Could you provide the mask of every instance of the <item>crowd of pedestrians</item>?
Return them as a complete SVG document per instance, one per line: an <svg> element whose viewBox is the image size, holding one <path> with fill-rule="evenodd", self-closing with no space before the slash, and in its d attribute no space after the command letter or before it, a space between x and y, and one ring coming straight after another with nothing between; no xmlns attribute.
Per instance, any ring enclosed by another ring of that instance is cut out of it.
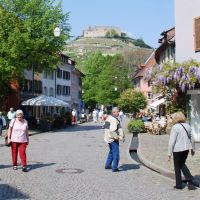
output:
<svg viewBox="0 0 200 200"><path fill-rule="evenodd" d="M190 171L186 165L186 161L190 150L193 157L195 153L195 149L194 142L192 132L190 125L186 121L185 115L181 112L178 112L171 115L171 119L173 120L173 126L171 127L169 143L168 148L168 160L170 161L173 155L175 176L175 180L176 184L174 188L179 190L183 189L183 182L181 174L182 172L185 177L184 182L187 182L189 190L193 190L199 187L199 183L196 182ZM119 142L125 140L125 136L121 126L121 122L123 121L124 114L122 110L120 111L118 107L113 107L110 115L107 112L102 110L94 109L91 114L92 118L95 123L99 122L104 129L104 140L108 145L109 150L105 164L105 169L112 169L113 172L119 172L118 166L120 157ZM28 172L27 168L26 149L29 143L28 126L28 122L24 118L24 114L22 110L17 110L16 113L12 107L7 114L7 121L5 116L0 111L0 136L2 136L2 128L8 126L7 137L7 142L11 144L11 154L12 158L13 170L18 170L17 162L18 158L18 153L21 160L22 170L24 172ZM74 108L72 111L72 121L75 125L77 122L77 113Z"/></svg>

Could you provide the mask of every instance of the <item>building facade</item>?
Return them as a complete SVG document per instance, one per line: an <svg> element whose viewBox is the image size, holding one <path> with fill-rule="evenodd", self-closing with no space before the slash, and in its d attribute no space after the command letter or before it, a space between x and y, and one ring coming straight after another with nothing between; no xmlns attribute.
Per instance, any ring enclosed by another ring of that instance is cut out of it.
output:
<svg viewBox="0 0 200 200"><path fill-rule="evenodd" d="M175 0L175 10L176 44L176 62L182 62L187 61L191 59L194 59L200 62L200 6L200 0L187 1L189 0ZM200 100L200 92L199 88L194 90L188 90L187 92L189 101L188 106L188 115L194 136L195 140L200 142L200 125L199 121L200 117L200 108L199 104Z"/></svg>
<svg viewBox="0 0 200 200"><path fill-rule="evenodd" d="M175 29L176 39L176 60L177 62L181 62L186 61L190 59L194 59L198 61L200 61L200 8L200 1L198 0L194 0L190 1L186 0L175 0L175 23L176 31Z"/></svg>
<svg viewBox="0 0 200 200"><path fill-rule="evenodd" d="M167 62L175 62L175 28L171 28L171 29L164 31L161 34L161 39L160 37L158 41L160 44L160 46L156 49L155 53L155 57L157 64L163 64Z"/></svg>
<svg viewBox="0 0 200 200"><path fill-rule="evenodd" d="M69 104L68 110L73 108L80 109L82 102L82 78L83 74L75 67L75 61L71 60L68 56L64 54L60 54L61 58L61 62L57 64L56 69L51 71L46 72L38 73L32 70L25 70L24 75L24 82L22 85L20 92L20 102L31 98L37 96L41 95L52 96L64 101Z"/></svg>
<svg viewBox="0 0 200 200"><path fill-rule="evenodd" d="M140 65L134 77L133 78L133 85L135 89L141 92L146 96L148 103L148 104L147 108L149 109L153 108L155 111L156 107L150 105L154 105L161 97L163 96L153 92L153 87L152 89L153 83L151 79L151 75L153 68L157 66L157 64L155 58L155 50L146 61L143 65ZM154 104L152 104L153 102Z"/></svg>

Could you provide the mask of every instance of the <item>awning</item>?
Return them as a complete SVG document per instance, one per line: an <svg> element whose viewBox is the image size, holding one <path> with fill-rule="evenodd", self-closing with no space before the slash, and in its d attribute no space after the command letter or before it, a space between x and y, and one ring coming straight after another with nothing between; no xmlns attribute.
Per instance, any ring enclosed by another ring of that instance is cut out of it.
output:
<svg viewBox="0 0 200 200"><path fill-rule="evenodd" d="M158 107L158 106L166 101L164 98L162 98L160 99L156 101L155 101L148 106L155 108Z"/></svg>
<svg viewBox="0 0 200 200"><path fill-rule="evenodd" d="M32 106L47 106L62 107L68 107L70 106L69 103L66 102L51 96L51 97L43 95L33 98L27 100L22 102L21 104L23 105Z"/></svg>

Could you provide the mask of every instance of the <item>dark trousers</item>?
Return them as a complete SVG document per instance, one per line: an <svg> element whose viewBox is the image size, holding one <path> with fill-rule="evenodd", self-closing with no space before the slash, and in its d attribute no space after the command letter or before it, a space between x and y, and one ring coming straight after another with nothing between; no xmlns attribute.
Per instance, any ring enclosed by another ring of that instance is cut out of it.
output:
<svg viewBox="0 0 200 200"><path fill-rule="evenodd" d="M185 150L187 151L177 152L173 152L174 166L176 182L176 187L182 187L182 184L181 171L185 177L186 180L188 181L192 181L193 179L193 177L190 172L185 163L188 156L189 150Z"/></svg>
<svg viewBox="0 0 200 200"><path fill-rule="evenodd" d="M112 164L112 169L114 170L118 169L119 159L119 142L120 141L116 140L111 143L109 143L109 151L107 159L105 166L107 167L111 167Z"/></svg>

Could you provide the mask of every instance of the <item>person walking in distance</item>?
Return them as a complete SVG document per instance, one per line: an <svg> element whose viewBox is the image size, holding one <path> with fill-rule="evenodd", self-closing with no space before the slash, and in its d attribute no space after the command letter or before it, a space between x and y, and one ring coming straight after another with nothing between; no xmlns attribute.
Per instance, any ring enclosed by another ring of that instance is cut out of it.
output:
<svg viewBox="0 0 200 200"><path fill-rule="evenodd" d="M0 113L0 137L2 137L3 126L4 128L6 125L6 121L1 111Z"/></svg>
<svg viewBox="0 0 200 200"><path fill-rule="evenodd" d="M73 109L72 112L72 125L76 125L77 123L77 114L76 109Z"/></svg>
<svg viewBox="0 0 200 200"><path fill-rule="evenodd" d="M190 124L186 123L186 119L185 115L181 112L177 112L173 114L172 115L172 119L174 123L171 130L168 149L168 160L172 159L171 158L172 153L173 154L174 166L176 182L176 184L173 188L179 189L183 189L181 175L181 171L185 177L185 178L188 183L188 189L191 190L196 189L195 186L199 186L200 185L196 182L195 182L193 177L190 172L185 163L189 153L189 150L191 150L192 157L195 154L193 136L191 133L191 129Z"/></svg>
<svg viewBox="0 0 200 200"><path fill-rule="evenodd" d="M96 124L98 120L98 113L97 109L94 109L92 113L93 119L93 120Z"/></svg>
<svg viewBox="0 0 200 200"><path fill-rule="evenodd" d="M11 107L9 112L7 113L8 121L8 127L10 122L10 121L16 117L16 112L15 112L13 107Z"/></svg>
<svg viewBox="0 0 200 200"><path fill-rule="evenodd" d="M122 129L120 122L117 117L119 116L119 109L116 107L115 106L112 110L112 115L109 115L106 120L105 122L104 129L105 127L104 140L107 144L108 142L109 147L109 151L106 162L105 167L105 169L112 169L113 172L117 172L119 171L118 167L119 161L119 140L123 140L124 141L125 136Z"/></svg>
<svg viewBox="0 0 200 200"><path fill-rule="evenodd" d="M9 125L8 134L8 142L11 142L11 149L13 165L13 170L16 170L17 168L17 162L18 152L19 150L19 155L21 160L22 166L22 170L23 172L27 172L27 165L26 152L26 148L29 143L28 127L28 123L27 122L23 117L23 111L21 110L17 110L16 113L16 118L11 121Z"/></svg>

